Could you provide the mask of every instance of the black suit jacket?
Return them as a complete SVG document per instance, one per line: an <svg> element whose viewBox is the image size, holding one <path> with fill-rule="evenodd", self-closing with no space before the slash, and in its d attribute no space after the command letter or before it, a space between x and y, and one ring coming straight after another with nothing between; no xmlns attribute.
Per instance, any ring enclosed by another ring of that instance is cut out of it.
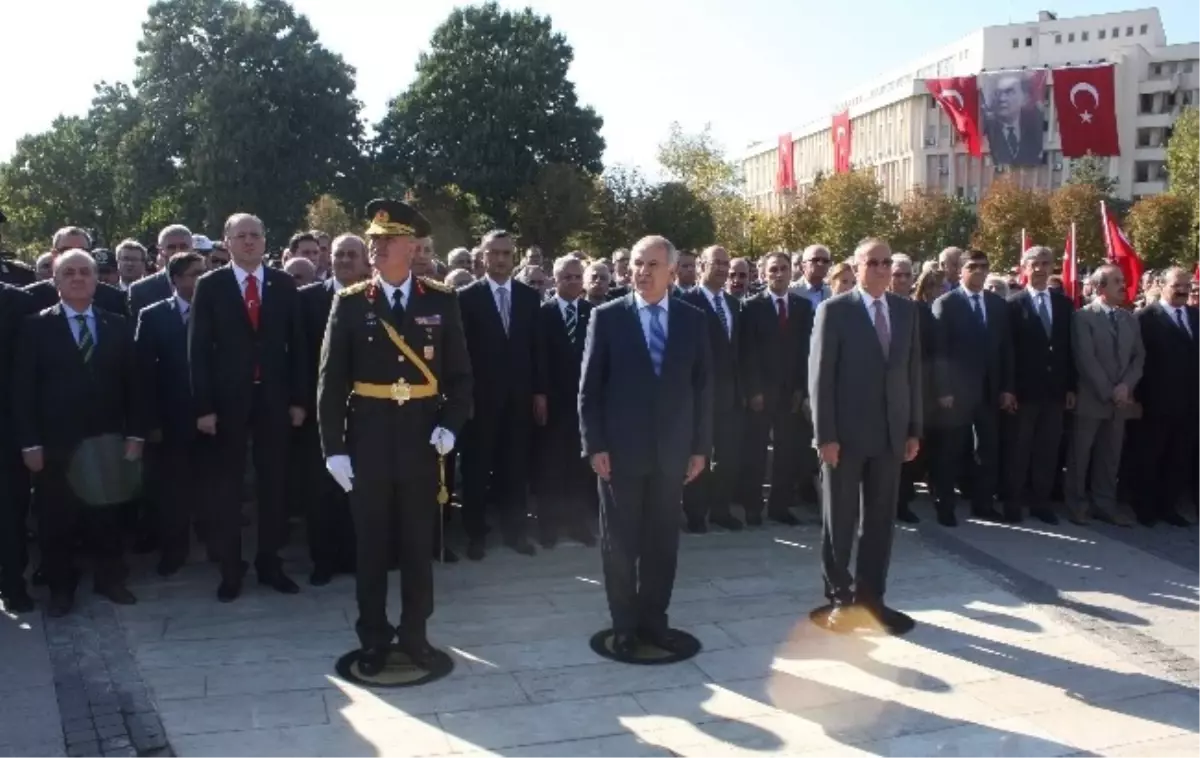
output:
<svg viewBox="0 0 1200 758"><path fill-rule="evenodd" d="M581 298L577 303L578 314L574 342L569 339L558 299L554 298L542 304L538 313L538 342L535 354L536 362L537 385L542 388L547 398L548 412L548 429L556 432L565 431L578 442L578 397L585 340L593 306Z"/></svg>
<svg viewBox="0 0 1200 758"><path fill-rule="evenodd" d="M988 148L994 163L1000 165L1036 166L1042 164L1043 140L1043 117L1036 108L1025 108L1020 115L1018 125L1018 148L1015 153L1011 150L1005 137L1005 125L996 119L987 119L985 123L985 132L988 139Z"/></svg>
<svg viewBox="0 0 1200 758"><path fill-rule="evenodd" d="M712 395L711 360L704 314L679 298L669 298L667 318L667 340L660 376L655 374L633 294L596 308L591 315L585 348L579 397L580 428L584 455L608 452L614 476L643 476L661 472L667 476L682 476L692 455L710 456L712 448Z"/></svg>
<svg viewBox="0 0 1200 758"><path fill-rule="evenodd" d="M1077 379L1072 350L1071 321L1074 309L1069 299L1063 295L1050 291L1051 334L1048 338L1037 311L1035 301L1027 288L1009 297L1010 328L1013 346L1014 390L1019 402L1064 402L1066 393L1075 391Z"/></svg>
<svg viewBox="0 0 1200 758"><path fill-rule="evenodd" d="M934 390L937 397L954 396L953 406L950 410L938 409L939 416L954 425L968 423L974 410L981 403L998 410L1000 393L1013 392L1013 364L1010 319L1008 305L1002 298L986 290L981 293L986 315L986 332L980 327L965 290L959 286L941 296L933 303L932 312L936 321L935 336Z"/></svg>
<svg viewBox="0 0 1200 758"><path fill-rule="evenodd" d="M807 298L790 291L786 294L788 306L788 327L786 331L780 328L774 294L766 291L745 300L742 307L742 325L741 344L744 348L742 361L744 395L748 399L760 394L764 397L764 409L770 411L787 409L794 392L800 392L802 397L808 397L809 350L815 312Z"/></svg>
<svg viewBox="0 0 1200 758"><path fill-rule="evenodd" d="M624 297L632 293L631 287L627 285L615 285L610 287L606 297L608 301L616 300Z"/></svg>
<svg viewBox="0 0 1200 758"><path fill-rule="evenodd" d="M458 295L464 330L474 377L474 417L495 413L510 399L521 412L532 413L532 394L544 392L544 388L536 386L534 351L537 340L538 314L542 301L537 292L521 282L511 279L510 316L510 330L505 333L487 277L458 290Z"/></svg>
<svg viewBox="0 0 1200 758"><path fill-rule="evenodd" d="M713 404L714 412L737 410L743 406L744 399L740 390L741 329L743 316L741 302L724 291L720 293L729 323L729 332L724 328L713 306L710 293L702 287L696 287L681 296L683 300L704 312L707 318L713 374Z"/></svg>
<svg viewBox="0 0 1200 758"><path fill-rule="evenodd" d="M97 307L118 315L125 316L127 312L126 294L122 290L102 282L98 282L93 301L93 307ZM56 285L52 279L31 284L23 288L33 296L35 310L40 311L57 304L60 300Z"/></svg>
<svg viewBox="0 0 1200 758"><path fill-rule="evenodd" d="M170 443L185 443L196 438L196 414L187 353L187 327L184 322L176 300L173 296L142 309L139 313L134 339L140 377L145 393L145 403L148 428L162 431L164 441Z"/></svg>
<svg viewBox="0 0 1200 758"><path fill-rule="evenodd" d="M12 385L16 346L21 324L25 317L35 312L33 297L27 292L17 287L0 282L0 398L4 398L0 403L0 455L10 449L16 436L12 415Z"/></svg>
<svg viewBox="0 0 1200 758"><path fill-rule="evenodd" d="M1190 337L1181 330L1162 305L1156 302L1142 309L1137 315L1145 351L1145 360L1142 378L1135 390L1135 396L1142 403L1145 419L1182 414L1194 420L1198 411L1198 388L1200 384L1200 357L1197 340L1200 330L1197 308L1184 307L1191 333Z"/></svg>
<svg viewBox="0 0 1200 758"><path fill-rule="evenodd" d="M252 327L233 267L229 266L206 273L197 280L189 323L188 348L197 417L218 413L218 423L245 424L249 418L256 364L259 368L263 396L270 405L268 412L285 417L288 406L305 407L309 404L307 348L300 316L299 300L293 279L282 271L264 266L260 295L260 324L257 330Z"/></svg>
<svg viewBox="0 0 1200 758"><path fill-rule="evenodd" d="M134 282L127 291L128 309L135 323L139 314L142 309L160 301L171 297L173 292L167 269L163 270Z"/></svg>
<svg viewBox="0 0 1200 758"><path fill-rule="evenodd" d="M302 323L307 347L308 365L308 402L304 405L309 411L309 416L315 419L316 401L316 390L321 350L328 320L333 305L335 280L331 278L323 282L315 282L298 289Z"/></svg>
<svg viewBox="0 0 1200 758"><path fill-rule="evenodd" d="M131 437L145 437L145 427L131 331L123 316L94 307L96 342L91 360L85 364L61 304L24 318L18 341L12 390L13 414L20 449L42 446L50 452L67 453L86 438L113 433Z"/></svg>

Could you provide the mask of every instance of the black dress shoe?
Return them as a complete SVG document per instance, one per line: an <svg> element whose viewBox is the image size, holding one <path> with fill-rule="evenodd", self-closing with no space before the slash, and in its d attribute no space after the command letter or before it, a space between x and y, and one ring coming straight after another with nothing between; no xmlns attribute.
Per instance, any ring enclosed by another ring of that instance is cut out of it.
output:
<svg viewBox="0 0 1200 758"><path fill-rule="evenodd" d="M595 535L587 527L582 527L572 531L568 534L571 538L587 547L591 547L595 546L597 541Z"/></svg>
<svg viewBox="0 0 1200 758"><path fill-rule="evenodd" d="M240 579L223 579L220 583L217 590L217 599L223 603L228 603L237 599L240 595L243 587L242 580Z"/></svg>
<svg viewBox="0 0 1200 758"><path fill-rule="evenodd" d="M730 531L740 531L744 528L742 522L730 514L721 514L719 515L710 517L710 522L715 525Z"/></svg>
<svg viewBox="0 0 1200 758"><path fill-rule="evenodd" d="M403 653L407 655L411 663L419 668L429 671L435 667L438 656L437 652L425 639L417 642L400 642L398 646Z"/></svg>
<svg viewBox="0 0 1200 758"><path fill-rule="evenodd" d="M789 526L797 526L801 523L800 520L789 511L784 510L770 513L767 515L772 521Z"/></svg>
<svg viewBox="0 0 1200 758"><path fill-rule="evenodd" d="M473 561L478 561L483 559L486 553L484 540L471 538L469 541L467 551L467 558Z"/></svg>
<svg viewBox="0 0 1200 758"><path fill-rule="evenodd" d="M906 504L898 508L897 515L897 520L906 523L914 524L920 522L919 517L914 514Z"/></svg>
<svg viewBox="0 0 1200 758"><path fill-rule="evenodd" d="M137 603L137 599L129 589L122 583L116 582L111 584L94 588L95 593L104 597L114 604L123 605L133 605Z"/></svg>
<svg viewBox="0 0 1200 758"><path fill-rule="evenodd" d="M668 629L659 629L657 630L640 630L637 636L643 643L650 645L671 653L677 652L678 638Z"/></svg>
<svg viewBox="0 0 1200 758"><path fill-rule="evenodd" d="M506 541L506 545L515 552L522 555L531 556L536 555L536 549L531 541L523 535Z"/></svg>
<svg viewBox="0 0 1200 758"><path fill-rule="evenodd" d="M763 523L763 518L761 512L746 512L746 525L752 527L760 527Z"/></svg>
<svg viewBox="0 0 1200 758"><path fill-rule="evenodd" d="M1016 524L1023 522L1024 518L1023 513L1020 507L1005 507L1003 511L1003 523Z"/></svg>
<svg viewBox="0 0 1200 758"><path fill-rule="evenodd" d="M282 594L297 594L300 590L299 586L281 570L276 569L272 571L258 574L258 584L268 586Z"/></svg>
<svg viewBox="0 0 1200 758"><path fill-rule="evenodd" d="M52 618L61 618L66 616L72 611L74 602L74 597L73 593L65 591L52 592L46 611L46 615Z"/></svg>
<svg viewBox="0 0 1200 758"><path fill-rule="evenodd" d="M1040 508L1035 510L1031 510L1031 515L1035 518L1044 523L1050 525L1056 525L1060 523L1058 517L1051 508L1048 507L1044 508Z"/></svg>
<svg viewBox="0 0 1200 758"><path fill-rule="evenodd" d="M169 577L174 575L179 572L186 563L186 559L172 556L170 557L165 556L160 559L156 568L157 574L162 577Z"/></svg>
<svg viewBox="0 0 1200 758"><path fill-rule="evenodd" d="M18 586L14 586L0 592L0 598L3 598L5 609L10 613L19 614L31 612L35 609L35 602L24 586L23 582Z"/></svg>
<svg viewBox="0 0 1200 758"><path fill-rule="evenodd" d="M1190 522L1178 513L1174 512L1170 512L1162 517L1162 521L1172 526L1181 527L1186 527L1190 526Z"/></svg>
<svg viewBox="0 0 1200 758"><path fill-rule="evenodd" d="M844 604L838 603L823 617L823 627L829 631L841 634L852 632L860 625L861 615L861 609L851 604Z"/></svg>
<svg viewBox="0 0 1200 758"><path fill-rule="evenodd" d="M370 647L361 649L359 654L357 663L359 671L363 676L370 677L378 676L384 669L386 665L388 651L386 647Z"/></svg>
<svg viewBox="0 0 1200 758"><path fill-rule="evenodd" d="M325 566L317 566L311 573L309 579L309 585L316 587L325 586L330 584L335 574L332 568Z"/></svg>
<svg viewBox="0 0 1200 758"><path fill-rule="evenodd" d="M890 635L902 635L915 628L915 621L908 615L896 610L892 609L880 603L864 606L864 610L870 614L880 626L884 632Z"/></svg>
<svg viewBox="0 0 1200 758"><path fill-rule="evenodd" d="M972 507L971 512L973 518L984 521L995 523L1003 523L1005 519L1002 513L993 507L989 506Z"/></svg>
<svg viewBox="0 0 1200 758"><path fill-rule="evenodd" d="M953 510L938 509L937 514L937 522L944 527L957 527L958 524L956 516Z"/></svg>
<svg viewBox="0 0 1200 758"><path fill-rule="evenodd" d="M626 633L617 633L613 635L612 646L612 650L615 655L619 657L632 657L636 654L637 646L637 639L635 635Z"/></svg>

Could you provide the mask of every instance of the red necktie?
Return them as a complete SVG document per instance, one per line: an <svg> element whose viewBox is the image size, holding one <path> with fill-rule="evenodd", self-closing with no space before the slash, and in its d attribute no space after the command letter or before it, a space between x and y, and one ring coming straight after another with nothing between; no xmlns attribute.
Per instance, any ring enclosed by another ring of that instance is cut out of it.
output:
<svg viewBox="0 0 1200 758"><path fill-rule="evenodd" d="M788 325L788 316L785 298L777 298L776 302L777 302L779 325L781 329L786 329Z"/></svg>
<svg viewBox="0 0 1200 758"><path fill-rule="evenodd" d="M258 331L260 320L260 311L261 303L256 275L249 275L246 280L245 286L244 299L248 317L254 330ZM256 358L254 370L254 379L257 383L261 377L261 370Z"/></svg>

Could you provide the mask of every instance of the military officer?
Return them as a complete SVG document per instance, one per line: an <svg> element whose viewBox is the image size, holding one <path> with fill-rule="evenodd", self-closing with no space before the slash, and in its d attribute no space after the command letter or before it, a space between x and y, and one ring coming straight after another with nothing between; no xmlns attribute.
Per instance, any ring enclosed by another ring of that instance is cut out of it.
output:
<svg viewBox="0 0 1200 758"><path fill-rule="evenodd" d="M36 282L36 277L34 270L26 264L15 259L15 257L3 250L2 238L0 238L0 283L8 284L17 287L23 287ZM8 219L0 209L0 225L4 224Z"/></svg>
<svg viewBox="0 0 1200 758"><path fill-rule="evenodd" d="M444 459L471 410L472 375L455 291L439 282L412 274L411 265L420 243L431 231L429 222L411 206L399 201L377 199L367 205L369 256L375 271L373 278L337 292L328 321L319 366L317 409L322 446L329 472L349 494L357 544L357 632L361 645L358 668L367 677L383 671L392 637L415 665L429 669L437 657L426 638L426 623L433 611L432 538L445 494ZM393 529L400 545L402 613L399 628L389 626L386 601L390 545Z"/></svg>

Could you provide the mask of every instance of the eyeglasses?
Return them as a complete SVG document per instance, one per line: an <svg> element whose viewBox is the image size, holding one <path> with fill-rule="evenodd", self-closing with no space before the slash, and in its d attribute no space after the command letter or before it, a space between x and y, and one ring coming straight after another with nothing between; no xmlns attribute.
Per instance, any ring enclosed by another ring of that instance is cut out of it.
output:
<svg viewBox="0 0 1200 758"><path fill-rule="evenodd" d="M831 263L831 258L819 257L810 258L805 262L814 264L827 265Z"/></svg>
<svg viewBox="0 0 1200 758"><path fill-rule="evenodd" d="M890 269L893 264L892 258L886 258L881 260L877 259L868 259L864 261L867 267L871 269L875 269L881 267L881 266Z"/></svg>

